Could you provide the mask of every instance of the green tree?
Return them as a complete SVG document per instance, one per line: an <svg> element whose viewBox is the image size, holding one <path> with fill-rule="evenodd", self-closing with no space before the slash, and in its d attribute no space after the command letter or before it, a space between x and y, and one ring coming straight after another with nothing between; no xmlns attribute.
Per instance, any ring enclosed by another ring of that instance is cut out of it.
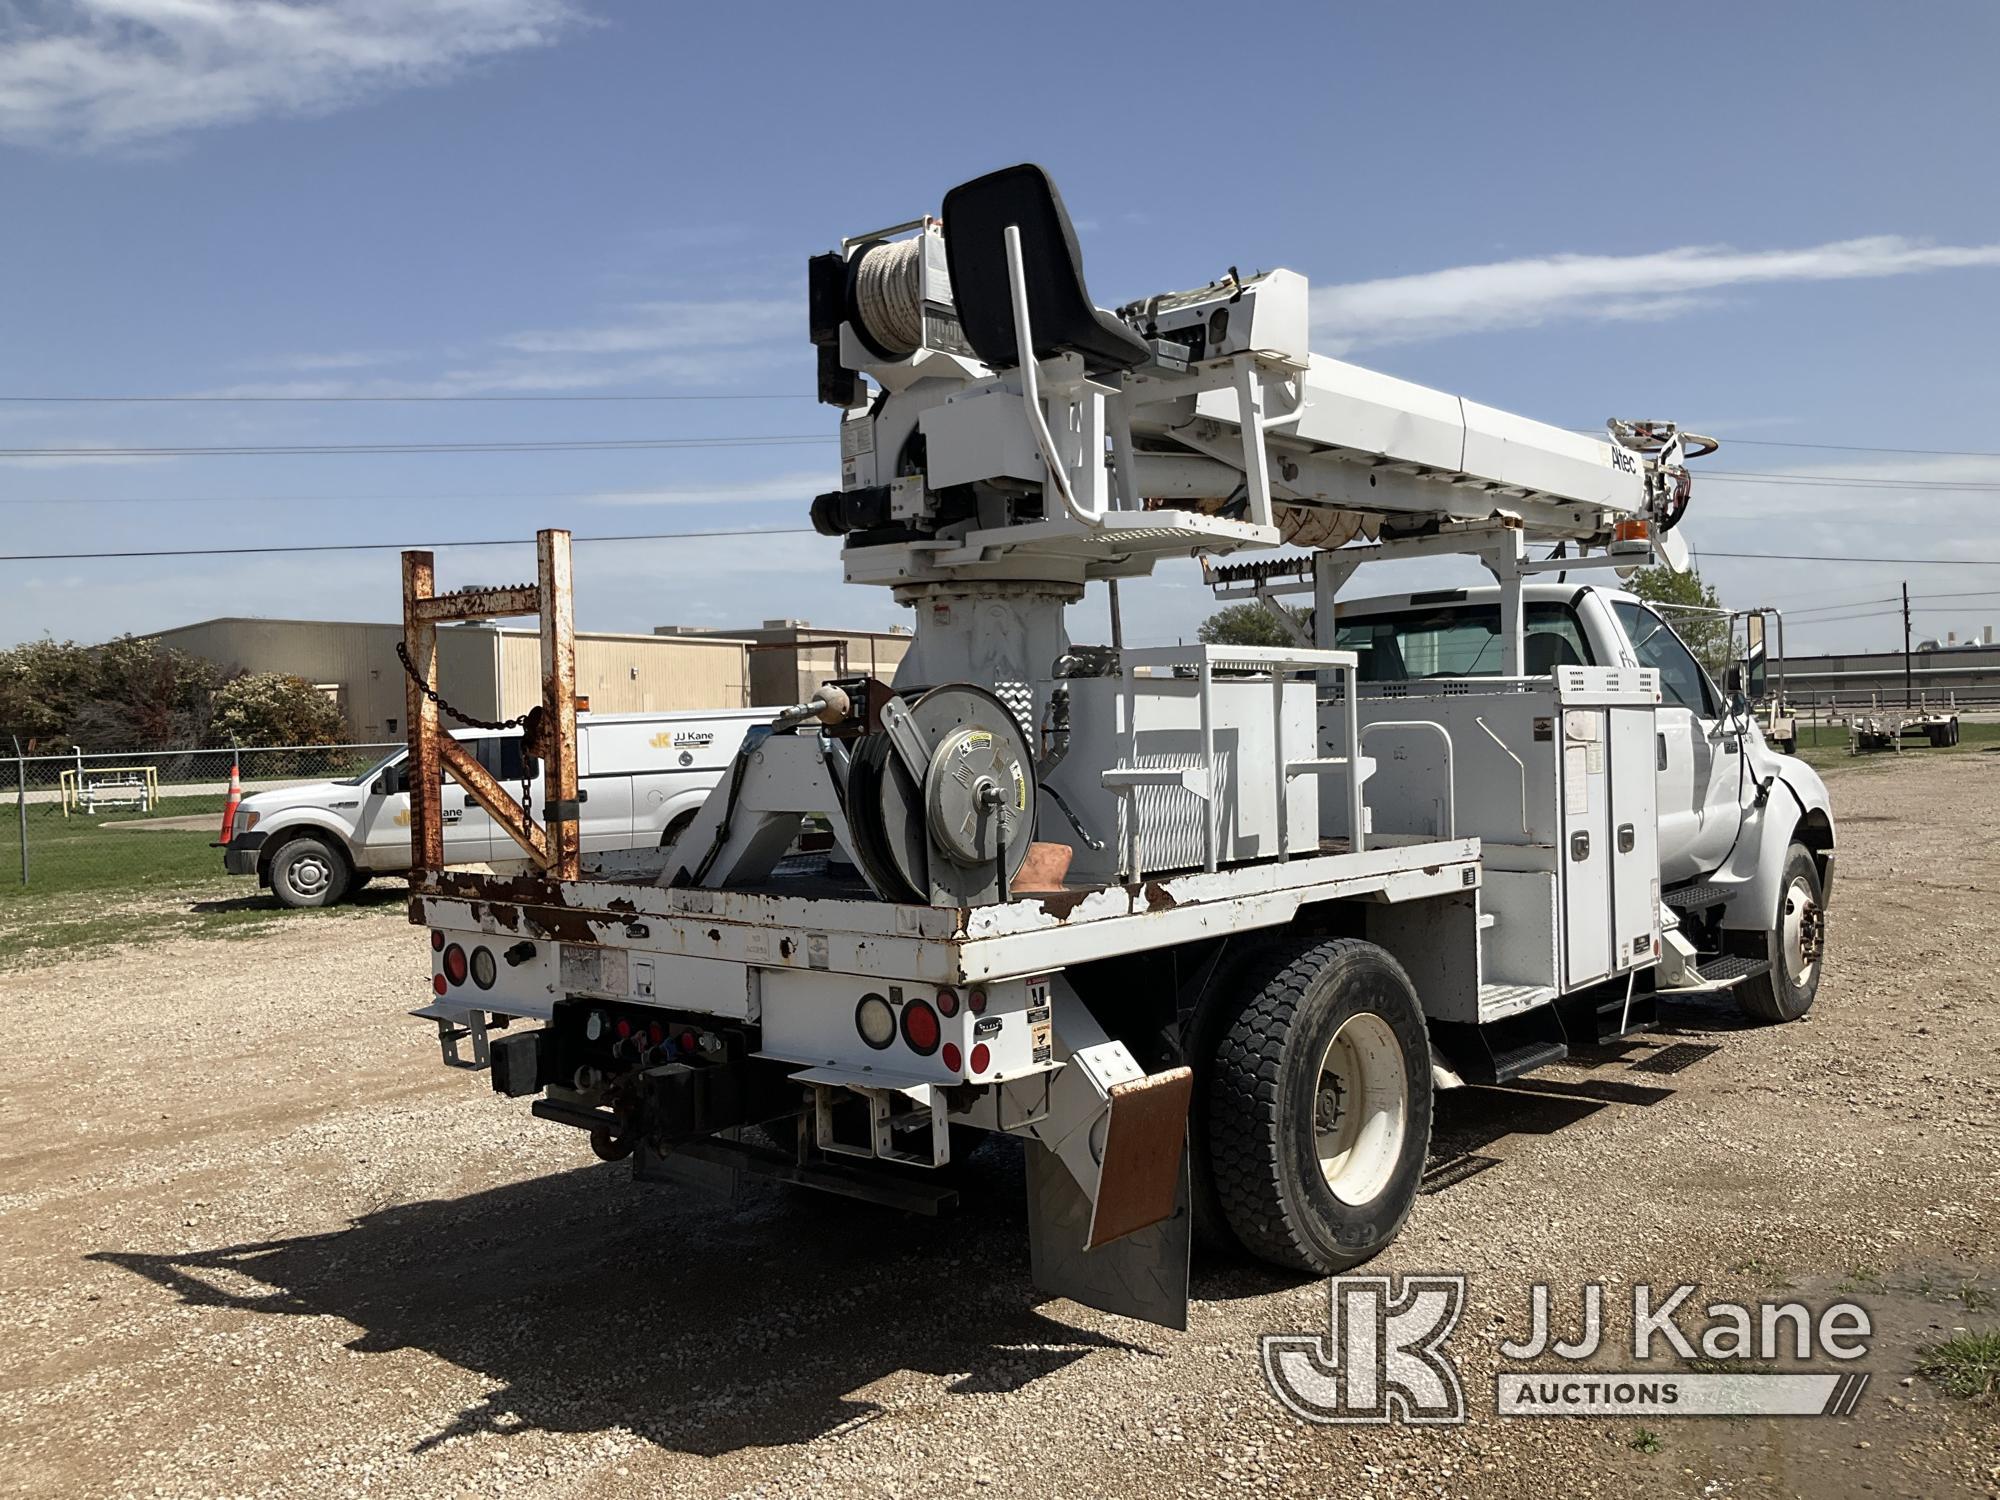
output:
<svg viewBox="0 0 2000 1500"><path fill-rule="evenodd" d="M1226 607L1207 617L1198 628L1198 640L1205 644L1251 646L1292 646L1297 642L1277 617L1261 603L1246 603ZM1280 606L1301 629L1306 628L1309 612L1287 606Z"/></svg>
<svg viewBox="0 0 2000 1500"><path fill-rule="evenodd" d="M44 638L0 651L0 747L9 744L9 737L18 737L24 746L64 743L70 721L91 696L96 664L90 647Z"/></svg>
<svg viewBox="0 0 2000 1500"><path fill-rule="evenodd" d="M346 728L337 706L326 694L299 677L280 673L245 673L226 682L214 692L209 737L212 743L252 745L315 745L340 743Z"/></svg>
<svg viewBox="0 0 2000 1500"><path fill-rule="evenodd" d="M68 724L68 737L86 751L101 750L194 748L205 742L213 696L220 674L215 664L169 648L152 639L124 636L91 650L94 664L89 700L73 711Z"/></svg>
<svg viewBox="0 0 2000 1500"><path fill-rule="evenodd" d="M1679 574L1663 566L1641 568L1625 581L1625 589L1654 606L1673 628L1719 686L1734 658L1729 620L1725 614L1703 612L1723 609L1717 590L1704 582L1694 568Z"/></svg>

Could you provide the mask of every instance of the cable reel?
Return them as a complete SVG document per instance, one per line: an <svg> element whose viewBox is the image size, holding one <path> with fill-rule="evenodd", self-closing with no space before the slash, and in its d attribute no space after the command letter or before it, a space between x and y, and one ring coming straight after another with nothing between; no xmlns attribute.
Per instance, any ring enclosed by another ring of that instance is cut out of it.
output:
<svg viewBox="0 0 2000 1500"><path fill-rule="evenodd" d="M960 907L1005 900L1032 842L1037 791L1033 754L1015 716L995 694L972 684L956 683L926 690L912 699L893 698L882 707L882 730L863 737L850 759L847 811L856 863L874 888L889 900Z"/></svg>

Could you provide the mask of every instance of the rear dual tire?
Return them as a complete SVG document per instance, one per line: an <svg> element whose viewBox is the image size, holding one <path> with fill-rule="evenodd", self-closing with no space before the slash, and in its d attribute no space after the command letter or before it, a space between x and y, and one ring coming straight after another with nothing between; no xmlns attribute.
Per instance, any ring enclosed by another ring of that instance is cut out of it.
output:
<svg viewBox="0 0 2000 1500"><path fill-rule="evenodd" d="M1395 1238L1413 1207L1430 1139L1433 1097L1430 1047L1421 1007L1406 973L1386 951L1362 940L1336 939L1276 946L1232 988L1242 1002L1205 1029L1208 1076L1197 1134L1203 1160L1200 1198L1232 1239L1253 1256L1289 1269L1330 1275L1368 1260Z"/></svg>

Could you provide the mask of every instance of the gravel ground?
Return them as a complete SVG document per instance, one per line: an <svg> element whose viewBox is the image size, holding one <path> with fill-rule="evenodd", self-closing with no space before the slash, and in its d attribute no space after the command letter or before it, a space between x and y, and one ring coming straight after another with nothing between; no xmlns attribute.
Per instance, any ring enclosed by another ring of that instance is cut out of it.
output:
<svg viewBox="0 0 2000 1500"><path fill-rule="evenodd" d="M1465 1270L1472 1298L1455 1337L1474 1418L1454 1429L1310 1427L1277 1407L1259 1377L1258 1334L1326 1326L1326 1287L1241 1264L1197 1264L1191 1331L1177 1336L1032 1295L1016 1156L982 1152L966 1210L936 1222L759 1186L730 1204L637 1187L568 1132L438 1066L434 1040L403 1012L426 998L427 952L395 915L285 918L251 941L178 940L83 962L0 974L10 1044L0 1059L0 1494L50 1496L1217 1494L1410 1495L2000 1495L2000 1414L1908 1380L1919 1345L2000 1320L1964 1280L2000 1290L2000 998L1982 953L2000 869L2000 761L1972 754L1835 773L1843 838L1830 970L1807 1023L1751 1030L1727 1006L1677 1006L1644 1037L1505 1088L1444 1096L1436 1140L1439 1186L1373 1271ZM1706 1294L1852 1295L1876 1313L1871 1386L1852 1419L1656 1421L1657 1452L1625 1422L1494 1418L1494 1345L1526 1322L1526 1285L1700 1281Z"/></svg>

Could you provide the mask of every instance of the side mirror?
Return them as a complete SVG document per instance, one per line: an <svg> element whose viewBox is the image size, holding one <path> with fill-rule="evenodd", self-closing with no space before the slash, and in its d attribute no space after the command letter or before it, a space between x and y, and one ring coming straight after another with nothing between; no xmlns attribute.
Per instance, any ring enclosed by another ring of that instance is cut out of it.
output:
<svg viewBox="0 0 2000 1500"><path fill-rule="evenodd" d="M1727 706L1730 717L1737 720L1746 720L1749 716L1749 701L1741 690L1731 690Z"/></svg>

